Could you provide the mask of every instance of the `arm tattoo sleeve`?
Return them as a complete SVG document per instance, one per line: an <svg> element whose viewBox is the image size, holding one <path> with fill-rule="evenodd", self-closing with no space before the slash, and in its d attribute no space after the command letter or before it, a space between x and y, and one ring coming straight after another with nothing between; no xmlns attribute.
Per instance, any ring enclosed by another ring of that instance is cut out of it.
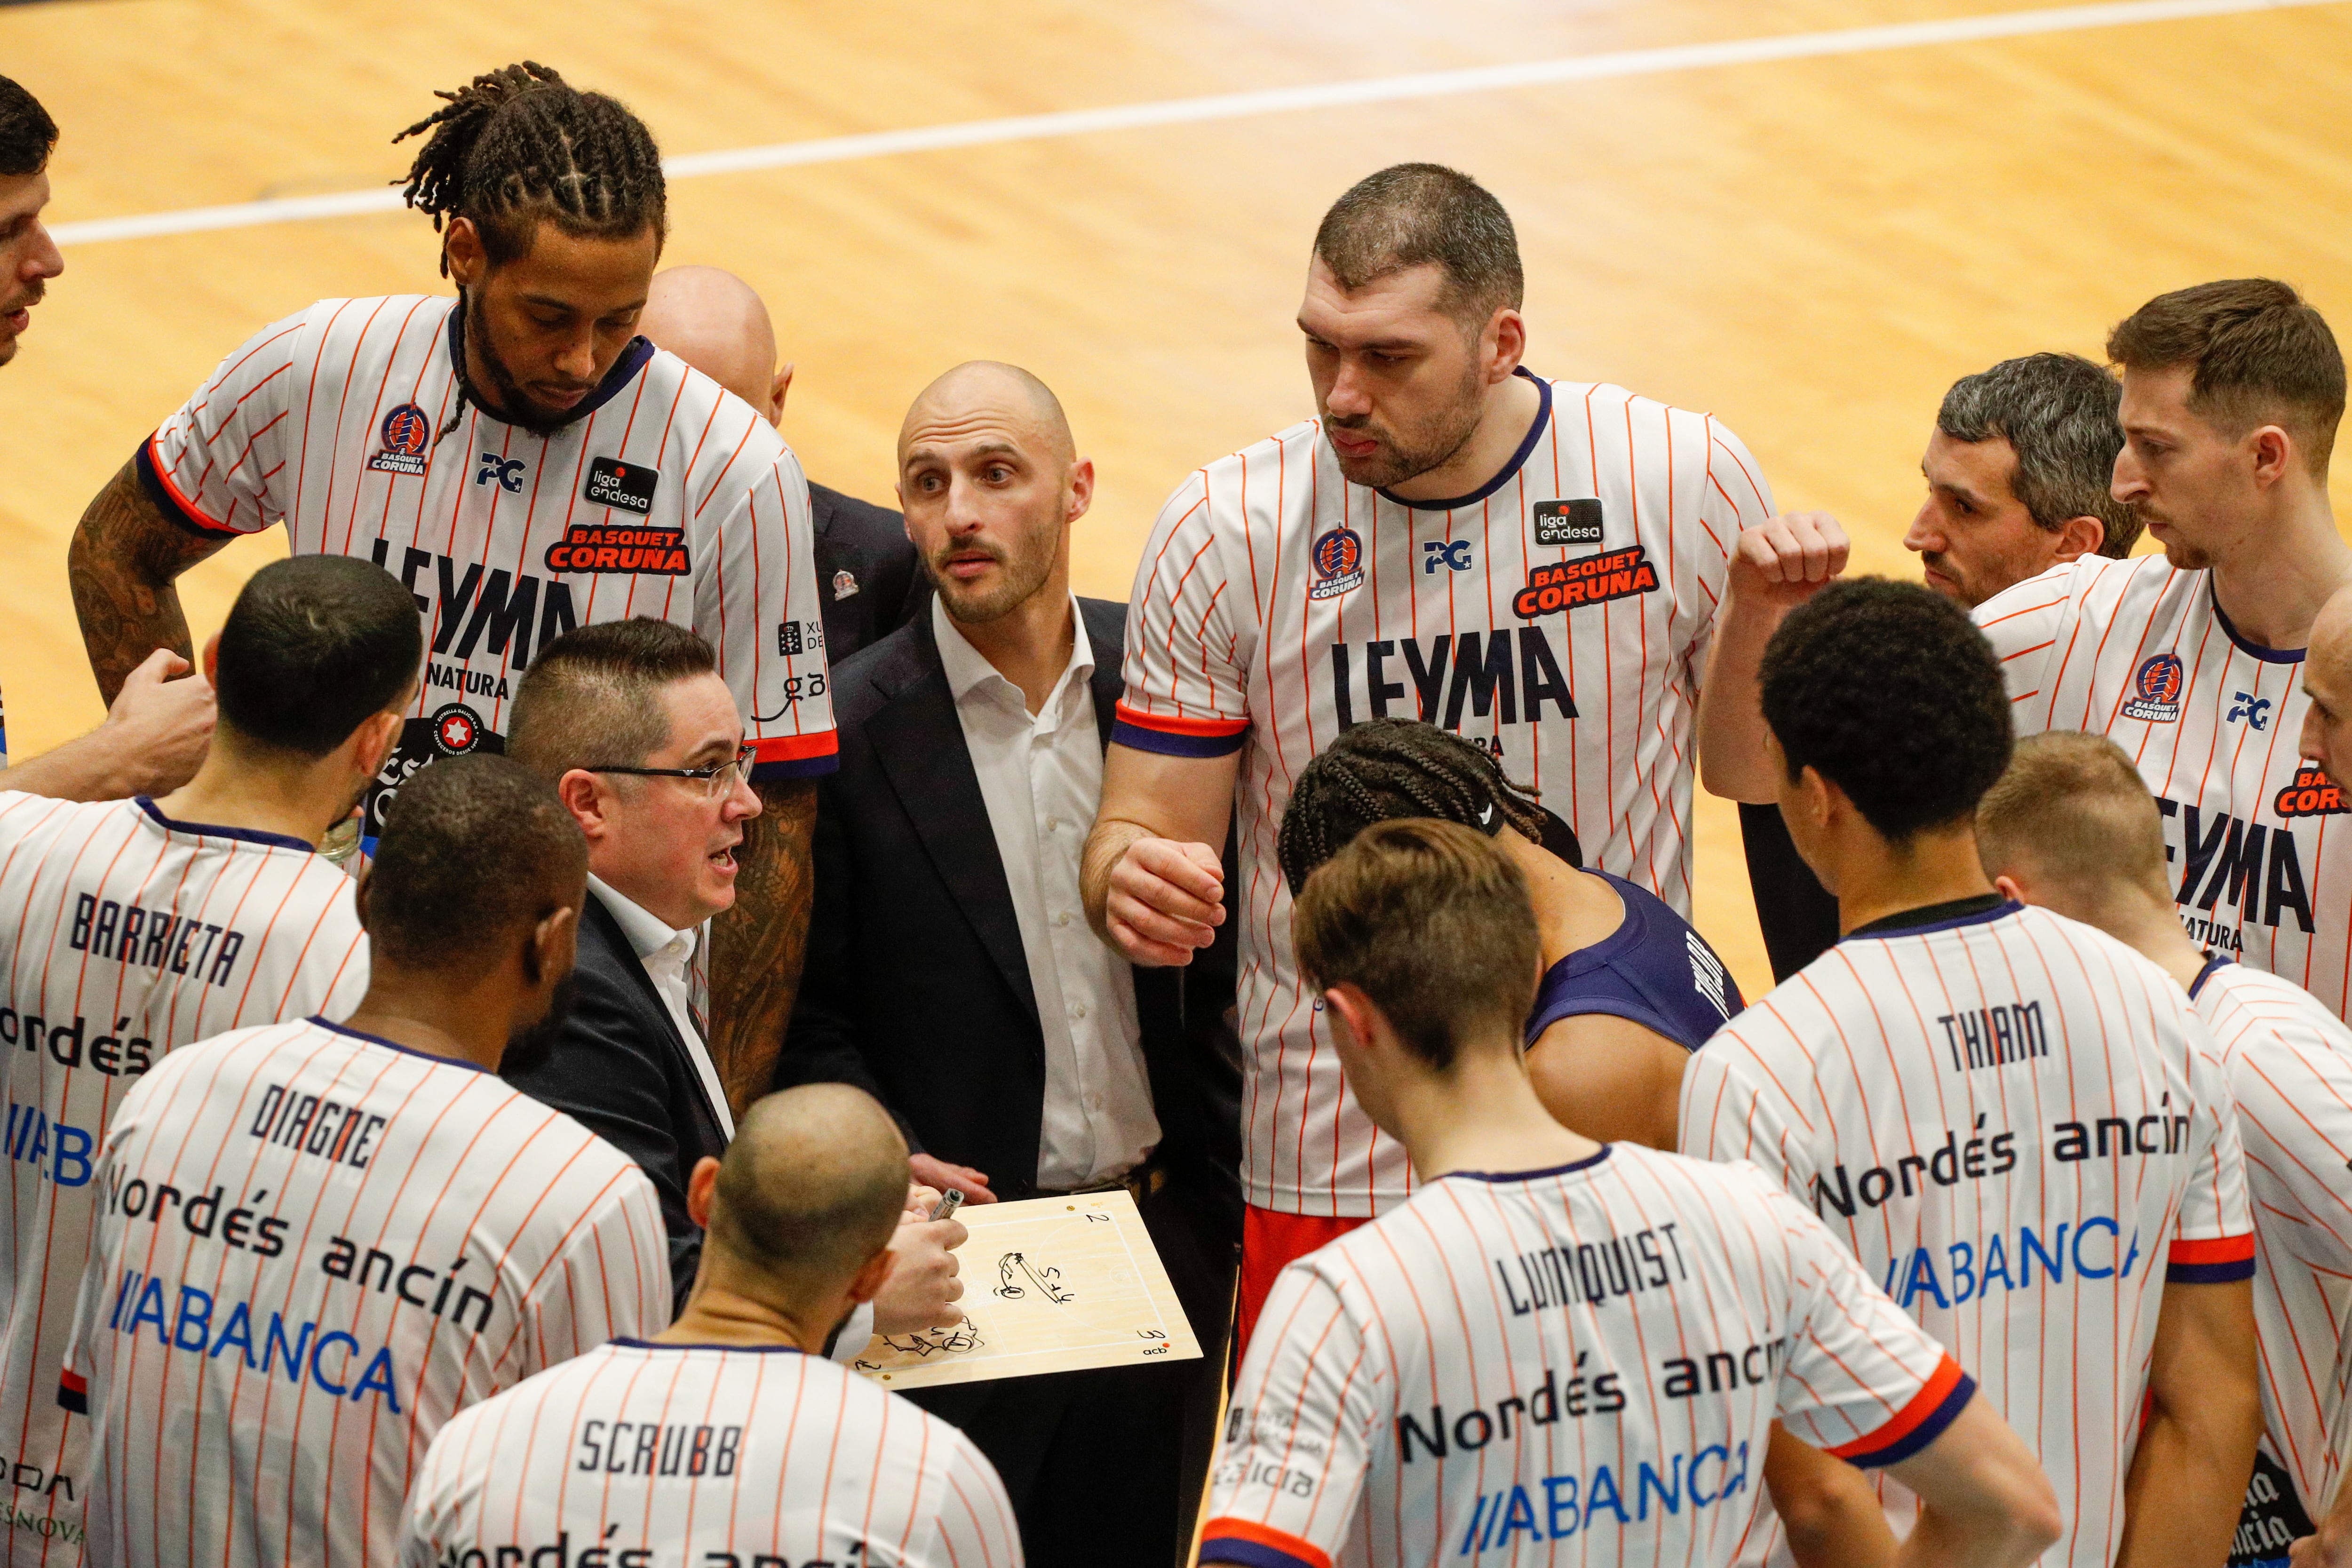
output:
<svg viewBox="0 0 2352 1568"><path fill-rule="evenodd" d="M816 815L816 789L813 782L793 780L754 785L766 806L762 816L746 824L746 838L738 851L737 903L714 921L709 971L710 1005L709 1043L715 1064L738 1116L771 1087L782 1037L798 990L808 931L813 884L810 846Z"/></svg>
<svg viewBox="0 0 2352 1568"><path fill-rule="evenodd" d="M217 552L228 540L204 538L163 515L141 484L133 463L126 463L84 511L69 545L68 566L71 593L91 667L103 698L110 704L129 672L158 647L169 647L194 661L191 637L173 583L188 568Z"/></svg>

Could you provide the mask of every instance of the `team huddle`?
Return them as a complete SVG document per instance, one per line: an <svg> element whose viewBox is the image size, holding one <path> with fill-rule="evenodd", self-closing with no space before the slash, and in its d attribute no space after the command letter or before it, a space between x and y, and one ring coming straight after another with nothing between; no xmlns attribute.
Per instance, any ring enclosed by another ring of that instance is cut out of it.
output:
<svg viewBox="0 0 2352 1568"><path fill-rule="evenodd" d="M1849 577L1835 519L1777 511L1759 460L1715 417L1527 368L1521 256L1503 206L1464 174L1414 163L1366 177L1322 218L1299 318L1317 416L1202 468L1175 488L1136 567L1118 702L1076 899L1120 965L1185 966L1237 927L1243 1217L1231 1395L1206 1480L1197 1561L1266 1568L1557 1563L2351 1563L2352 847L2326 840L2352 777L2352 560L2326 505L2344 363L2321 315L2282 283L2233 279L2160 295L2113 329L2106 366L2036 353L1962 379L1938 410L1912 536L1927 584ZM457 296L320 300L234 349L91 502L71 546L75 602L101 690L152 704L162 671L199 665L219 707L201 763L152 795L86 783L103 731L0 777L0 1005L10 1194L0 1215L0 1555L12 1562L798 1568L1022 1563L1023 1528L991 1458L954 1426L846 1366L882 1311L894 1234L937 1202L894 1115L841 1082L769 1090L799 971L814 784L840 751L809 481L761 408L635 330L668 229L653 138L619 103L522 65L443 97L408 179ZM748 803L702 869L743 891L693 958L692 1010L728 1142L677 1194L528 1085L568 1010L591 858L570 782L585 772ZM1691 924L1699 780L1742 804L1750 873L1780 984L1751 1004ZM659 657L719 695L706 750L657 767L611 721L621 659ZM282 526L289 542L199 650L171 584L234 538ZM55 125L2 80L0 174L40 182ZM26 301L56 270L33 204L11 239ZM354 876L319 846L355 821Z"/></svg>

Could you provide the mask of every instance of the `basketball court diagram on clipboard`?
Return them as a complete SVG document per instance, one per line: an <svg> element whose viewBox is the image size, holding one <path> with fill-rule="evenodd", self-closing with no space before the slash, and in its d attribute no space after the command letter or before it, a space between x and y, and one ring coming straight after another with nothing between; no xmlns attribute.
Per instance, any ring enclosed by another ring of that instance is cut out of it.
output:
<svg viewBox="0 0 2352 1568"><path fill-rule="evenodd" d="M1088 1368L1195 1359L1202 1353L1129 1193L1116 1189L1106 1193L967 1206L956 1215L971 1233L959 1253L966 1320L952 1326L874 1338L855 1363L856 1370L895 1390Z"/></svg>

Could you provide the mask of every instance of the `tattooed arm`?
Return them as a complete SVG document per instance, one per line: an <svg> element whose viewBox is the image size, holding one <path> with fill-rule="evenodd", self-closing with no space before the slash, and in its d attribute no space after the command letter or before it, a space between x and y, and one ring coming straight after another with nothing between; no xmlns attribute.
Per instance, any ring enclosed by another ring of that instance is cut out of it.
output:
<svg viewBox="0 0 2352 1568"><path fill-rule="evenodd" d="M83 513L68 548L70 588L91 667L103 698L111 705L131 672L160 647L194 664L194 648L173 582L190 567L219 552L229 537L205 538L167 516L148 494L139 479L135 460L125 464Z"/></svg>
<svg viewBox="0 0 2352 1568"><path fill-rule="evenodd" d="M811 846L816 814L816 787L813 781L784 780L753 784L765 807L761 816L745 823L745 839L738 850L737 904L713 921L709 972L709 1047L731 1106L739 1116L772 1086L776 1060L799 985L808 931L812 892Z"/></svg>

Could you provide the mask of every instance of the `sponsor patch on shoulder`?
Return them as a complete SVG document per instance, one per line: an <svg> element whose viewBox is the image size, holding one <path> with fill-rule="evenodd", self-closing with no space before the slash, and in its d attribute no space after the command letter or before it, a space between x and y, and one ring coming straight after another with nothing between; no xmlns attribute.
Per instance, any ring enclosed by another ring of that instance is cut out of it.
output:
<svg viewBox="0 0 2352 1568"><path fill-rule="evenodd" d="M1601 502L1596 499L1570 499L1536 502L1532 510L1534 542L1541 546L1599 545L1604 541L1604 516Z"/></svg>
<svg viewBox="0 0 2352 1568"><path fill-rule="evenodd" d="M1659 583L1654 563L1647 561L1644 546L1633 545L1597 555L1538 566L1529 573L1526 584L1513 598L1514 614L1528 619L1658 590Z"/></svg>

